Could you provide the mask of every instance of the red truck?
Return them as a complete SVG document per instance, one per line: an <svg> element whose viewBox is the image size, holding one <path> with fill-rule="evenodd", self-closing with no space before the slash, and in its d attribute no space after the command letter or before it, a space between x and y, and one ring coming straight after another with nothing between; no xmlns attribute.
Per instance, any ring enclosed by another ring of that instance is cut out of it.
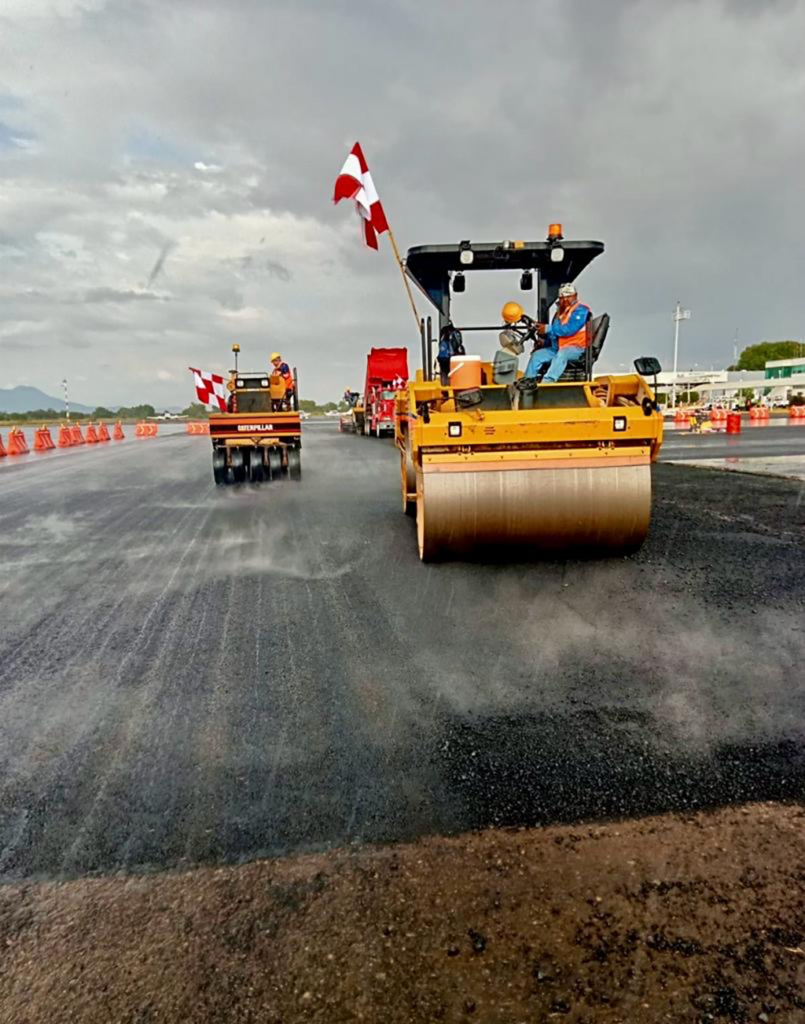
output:
<svg viewBox="0 0 805 1024"><path fill-rule="evenodd" d="M408 383L408 371L407 348L371 348L367 358L367 369L364 396L363 434L379 437L385 432L393 435L396 393Z"/></svg>

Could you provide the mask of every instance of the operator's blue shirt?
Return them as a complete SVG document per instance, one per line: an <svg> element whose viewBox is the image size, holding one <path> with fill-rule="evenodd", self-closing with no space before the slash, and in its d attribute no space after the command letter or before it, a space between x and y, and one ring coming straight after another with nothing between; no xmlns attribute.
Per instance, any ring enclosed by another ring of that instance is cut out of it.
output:
<svg viewBox="0 0 805 1024"><path fill-rule="evenodd" d="M554 315L554 319L546 331L544 337L551 347L557 347L558 339L574 335L584 327L591 315L590 309L580 304L570 316L567 323L563 324L558 321L558 312Z"/></svg>

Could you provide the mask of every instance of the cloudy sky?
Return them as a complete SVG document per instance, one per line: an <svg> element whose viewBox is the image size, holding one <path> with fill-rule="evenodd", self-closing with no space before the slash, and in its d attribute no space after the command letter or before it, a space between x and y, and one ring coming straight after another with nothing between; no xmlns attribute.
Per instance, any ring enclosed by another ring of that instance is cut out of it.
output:
<svg viewBox="0 0 805 1024"><path fill-rule="evenodd" d="M736 329L741 346L762 339L801 338L805 332L805 50L805 0L286 0L0 0L0 387L34 383L54 395L64 375L81 402L184 404L193 397L188 365L225 370L233 340L243 347L242 365L262 365L273 348L299 367L303 394L324 401L359 383L369 345L416 345L411 314L385 239L378 255L362 248L352 210L330 203L334 178L355 139L362 141L399 245L544 236L549 221L562 220L567 237L602 239L608 250L579 280L585 300L614 319L604 361L615 370L641 353L670 359L673 305L679 297L694 313L683 329L682 365L721 366L731 360ZM518 294L516 278L471 276L457 320L496 322L501 302Z"/></svg>

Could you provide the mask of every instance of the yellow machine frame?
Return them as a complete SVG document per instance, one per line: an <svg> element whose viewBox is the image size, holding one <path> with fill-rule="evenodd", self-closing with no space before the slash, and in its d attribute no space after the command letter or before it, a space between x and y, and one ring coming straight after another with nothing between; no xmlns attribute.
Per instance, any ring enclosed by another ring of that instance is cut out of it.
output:
<svg viewBox="0 0 805 1024"><path fill-rule="evenodd" d="M648 467L657 457L663 440L663 419L654 406L654 391L639 374L600 375L587 382L541 385L539 395L550 389L573 388L577 398L581 389L587 405L560 408L538 400L535 408L487 409L457 409L454 390L424 379L420 370L416 377L398 397L394 438L401 455L401 486L404 511L417 515L421 558L441 557L440 544L455 547L455 538L445 534L430 550L424 529L425 497L429 479L449 473L467 474L467 478L486 473L509 474L535 471L555 471L564 475L538 478L549 491L568 479L567 471L629 470L633 467ZM648 497L648 509L643 492L638 496L640 508L633 514L629 508L603 514L605 519L625 515L629 525L615 527L614 546L625 550L638 546L647 531L651 489L640 488ZM462 524L460 494L450 498L457 531L468 530L466 544L457 544L457 551L471 551L484 528L477 520L484 510L472 510L473 522ZM556 550L579 541L578 529L574 529L572 507L558 509L571 522L566 532L553 528L545 539L547 547ZM507 390L507 386L491 385L493 365L482 363L482 391ZM621 474L620 489L634 502L636 487L624 483L625 474ZM527 542L515 526L510 540ZM572 483L579 487L578 473ZM610 487L606 499L613 501ZM567 505L567 492L561 500ZM603 478L586 477L594 482ZM508 540L501 531L501 542Z"/></svg>

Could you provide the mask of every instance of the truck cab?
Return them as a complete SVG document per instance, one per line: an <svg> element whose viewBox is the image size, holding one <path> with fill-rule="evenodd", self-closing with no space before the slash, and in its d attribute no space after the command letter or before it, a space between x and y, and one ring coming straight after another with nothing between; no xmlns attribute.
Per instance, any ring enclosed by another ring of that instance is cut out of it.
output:
<svg viewBox="0 0 805 1024"><path fill-rule="evenodd" d="M407 386L408 378L408 369L407 348L371 348L367 358L367 371L364 392L363 425L362 434L380 437L384 434L394 435L394 426L396 400L399 390Z"/></svg>
<svg viewBox="0 0 805 1024"><path fill-rule="evenodd" d="M379 437L386 433L390 436L394 434L394 422L396 398L398 389L387 384L372 388L367 405L367 412L368 428L367 432Z"/></svg>

